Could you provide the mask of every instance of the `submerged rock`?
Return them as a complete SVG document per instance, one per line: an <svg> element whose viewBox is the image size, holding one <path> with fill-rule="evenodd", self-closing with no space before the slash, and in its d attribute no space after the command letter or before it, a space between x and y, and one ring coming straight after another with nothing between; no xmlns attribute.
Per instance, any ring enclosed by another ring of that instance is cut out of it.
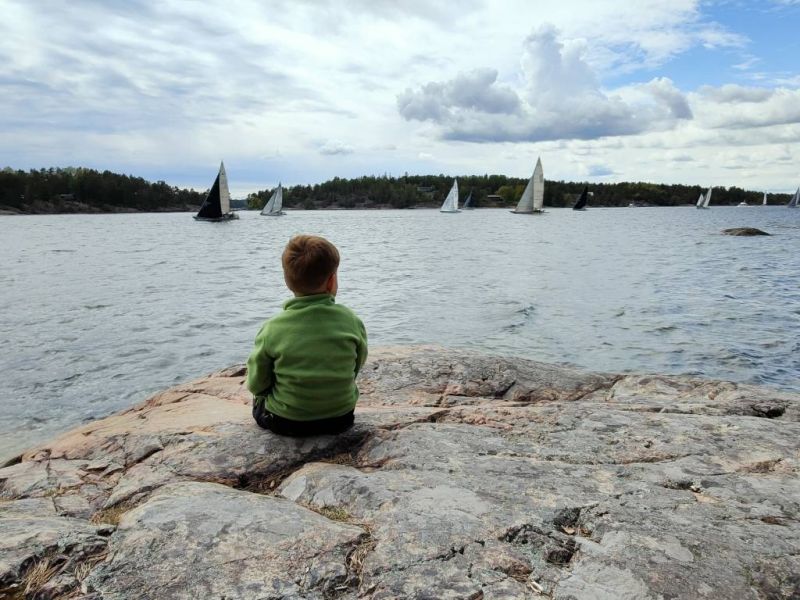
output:
<svg viewBox="0 0 800 600"><path fill-rule="evenodd" d="M361 375L356 425L343 435L299 439L281 438L258 428L251 420L243 368L233 368L163 392L123 413L85 425L21 456L19 462L0 470L0 598L4 592L92 598L407 598L794 598L800 594L800 483L799 472L800 396L754 386L679 377L587 373L540 363L416 347L375 351Z"/></svg>
<svg viewBox="0 0 800 600"><path fill-rule="evenodd" d="M772 235L761 230L756 228L746 227L742 227L738 228L733 228L725 229L721 232L725 235L736 236L767 236Z"/></svg>

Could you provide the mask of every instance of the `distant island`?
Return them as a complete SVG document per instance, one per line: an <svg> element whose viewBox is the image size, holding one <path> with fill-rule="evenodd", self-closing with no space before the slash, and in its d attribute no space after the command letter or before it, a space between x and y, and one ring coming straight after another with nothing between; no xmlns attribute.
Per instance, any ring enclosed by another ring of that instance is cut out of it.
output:
<svg viewBox="0 0 800 600"><path fill-rule="evenodd" d="M24 171L7 168L0 171L0 214L30 214L198 211L207 191L199 192L171 186L163 181L152 183L140 177L82 168L54 168ZM439 207L452 184L454 176L440 175L369 176L347 179L338 177L320 184L285 187L283 197L284 209L402 209ZM593 195L588 205L598 207L645 206L675 206L693 204L705 189L698 186L636 182L588 184ZM477 208L512 207L516 205L528 179L486 174L457 176L462 196L472 193L472 205ZM587 182L571 182L546 180L544 199L546 207L571 207ZM714 205L760 204L764 193L734 187L715 187ZM231 201L232 208L259 210L264 207L273 189L264 189L251 194L245 199ZM769 204L787 204L790 194L770 194Z"/></svg>

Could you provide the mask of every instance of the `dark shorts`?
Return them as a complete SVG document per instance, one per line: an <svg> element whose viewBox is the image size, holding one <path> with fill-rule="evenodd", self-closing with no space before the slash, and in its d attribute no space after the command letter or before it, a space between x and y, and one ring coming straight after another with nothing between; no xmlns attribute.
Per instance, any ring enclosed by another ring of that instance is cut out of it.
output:
<svg viewBox="0 0 800 600"><path fill-rule="evenodd" d="M354 412L350 411L344 415L330 418L308 421L296 421L287 419L274 414L265 409L264 403L254 398L252 408L253 417L259 426L279 435L295 437L301 437L330 434L336 434L344 432L354 424Z"/></svg>

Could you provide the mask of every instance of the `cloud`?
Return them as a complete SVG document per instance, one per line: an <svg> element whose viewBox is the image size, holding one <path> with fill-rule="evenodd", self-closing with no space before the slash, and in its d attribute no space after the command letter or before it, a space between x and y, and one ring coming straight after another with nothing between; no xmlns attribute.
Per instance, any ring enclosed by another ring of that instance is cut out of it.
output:
<svg viewBox="0 0 800 600"><path fill-rule="evenodd" d="M407 89L397 97L398 110L406 120L432 120L437 121L453 116L456 111L469 110L493 114L513 114L519 110L520 100L516 93L508 87L496 85L498 71L486 68L459 74L453 80L443 83L428 83L417 92Z"/></svg>
<svg viewBox="0 0 800 600"><path fill-rule="evenodd" d="M692 112L684 95L666 78L656 78L647 83L630 86L622 94L602 91L597 76L585 59L586 45L580 41L560 41L556 28L545 24L527 37L523 47L520 75L521 84L517 90L497 83L498 72L489 68L459 74L451 81L426 83L415 91L408 89L397 97L398 111L405 120L431 121L438 125L442 139L476 142L521 141L540 141L564 139L593 139L607 136L632 135L646 131L674 127L680 120L692 119Z"/></svg>
<svg viewBox="0 0 800 600"><path fill-rule="evenodd" d="M323 155L344 155L351 154L355 151L353 147L337 140L327 141L322 147L319 148L319 153Z"/></svg>
<svg viewBox="0 0 800 600"><path fill-rule="evenodd" d="M745 129L800 125L800 91L783 88L769 89L731 85L726 85L718 88L702 87L693 98L698 117L705 126L712 129ZM791 131L784 128L782 134L787 134Z"/></svg>

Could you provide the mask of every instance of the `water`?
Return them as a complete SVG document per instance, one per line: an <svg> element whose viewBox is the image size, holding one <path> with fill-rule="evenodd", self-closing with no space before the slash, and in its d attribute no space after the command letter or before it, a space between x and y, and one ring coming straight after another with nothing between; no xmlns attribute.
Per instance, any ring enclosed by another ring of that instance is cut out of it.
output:
<svg viewBox="0 0 800 600"><path fill-rule="evenodd" d="M243 212L239 221L219 224L197 223L187 214L58 215L0 218L0 403L0 456L6 456L78 423L124 408L160 389L246 359L261 321L279 310L287 296L278 256L290 235L303 232L321 234L332 240L342 252L339 299L363 318L373 345L424 343L470 348L599 370L680 373L765 384L800 392L800 209L715 207L707 211L684 208L591 209L582 213L556 209L543 216L515 216L504 210L479 210L447 215L431 210L393 211L306 211L274 219ZM746 238L719 235L721 228L747 225L762 228L774 236Z"/></svg>

